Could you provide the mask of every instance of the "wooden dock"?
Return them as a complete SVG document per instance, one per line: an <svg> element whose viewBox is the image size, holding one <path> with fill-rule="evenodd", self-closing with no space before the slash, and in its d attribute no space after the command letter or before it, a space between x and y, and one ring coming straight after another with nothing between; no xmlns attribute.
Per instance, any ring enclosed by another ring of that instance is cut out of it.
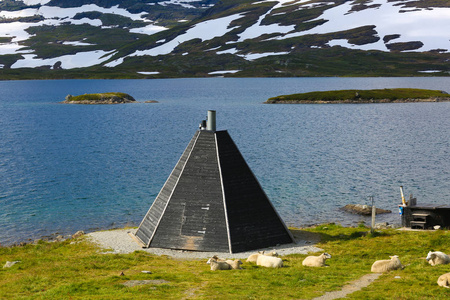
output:
<svg viewBox="0 0 450 300"><path fill-rule="evenodd" d="M418 205L414 202L410 205L399 205L399 208L402 212L402 226L407 227L414 229L435 229L435 226L440 226L440 228L450 229L450 205L445 205L423 204Z"/></svg>

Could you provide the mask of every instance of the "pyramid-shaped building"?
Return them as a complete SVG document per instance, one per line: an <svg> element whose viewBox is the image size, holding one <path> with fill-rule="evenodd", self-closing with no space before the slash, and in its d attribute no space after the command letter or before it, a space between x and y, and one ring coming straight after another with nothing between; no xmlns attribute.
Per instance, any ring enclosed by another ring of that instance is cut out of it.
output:
<svg viewBox="0 0 450 300"><path fill-rule="evenodd" d="M135 236L142 246L162 248L235 253L294 242L293 237L271 203L227 131L216 131L215 118L215 111L208 111L208 120L204 121L190 142L138 228Z"/></svg>

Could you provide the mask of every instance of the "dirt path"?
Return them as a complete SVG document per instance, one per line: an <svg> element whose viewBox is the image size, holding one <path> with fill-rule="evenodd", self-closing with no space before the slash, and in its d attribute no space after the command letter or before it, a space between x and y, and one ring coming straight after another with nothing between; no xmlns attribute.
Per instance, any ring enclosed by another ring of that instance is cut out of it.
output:
<svg viewBox="0 0 450 300"><path fill-rule="evenodd" d="M365 287L369 285L378 278L381 274L382 273L371 273L365 275L358 279L346 285L339 291L328 292L324 294L325 295L318 297L312 299L314 300L330 300L342 298L356 291L360 290Z"/></svg>

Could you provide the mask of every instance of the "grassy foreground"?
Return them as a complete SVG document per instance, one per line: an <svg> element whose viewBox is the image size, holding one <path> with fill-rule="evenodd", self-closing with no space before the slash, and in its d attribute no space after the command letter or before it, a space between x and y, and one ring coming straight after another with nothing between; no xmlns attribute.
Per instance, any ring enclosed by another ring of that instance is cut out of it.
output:
<svg viewBox="0 0 450 300"><path fill-rule="evenodd" d="M302 230L316 233L321 236L321 242L317 245L333 256L327 263L330 267L318 268L308 268L301 265L302 261L307 255L294 254L282 257L285 265L282 269L268 269L244 262L242 270L218 271L210 271L204 260L175 260L165 256L158 256L139 251L129 254L106 254L83 238L61 242L40 242L36 245L28 245L17 247L0 248L0 262L2 266L8 261L21 261L10 268L0 268L0 299L136 299L140 298L153 299L311 299L322 295L328 291L340 290L345 284L369 273L371 265L377 259L389 259L389 255L398 255L405 268L385 274L366 288L348 295L348 299L449 299L450 290L438 286L436 282L439 276L450 271L450 265L431 266L424 260L429 250L437 250L450 253L450 232L441 230L437 231L406 232L391 229L380 231L373 235L367 234L369 229L363 226L356 228L345 228L332 223ZM122 284L131 280L153 280L144 285L129 287ZM143 274L144 270L152 271L152 274Z"/></svg>
<svg viewBox="0 0 450 300"><path fill-rule="evenodd" d="M344 90L322 91L277 96L268 99L265 103L279 103L312 102L340 102L344 101L352 103L365 102L388 102L399 101L404 102L417 101L421 99L446 99L450 98L450 95L445 92L437 90L402 88L395 88L393 89L382 89L360 90Z"/></svg>

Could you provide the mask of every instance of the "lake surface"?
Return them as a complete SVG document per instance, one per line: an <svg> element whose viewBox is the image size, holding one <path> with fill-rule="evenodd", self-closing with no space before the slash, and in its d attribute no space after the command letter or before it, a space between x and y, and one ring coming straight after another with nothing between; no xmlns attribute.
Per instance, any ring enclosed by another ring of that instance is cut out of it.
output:
<svg viewBox="0 0 450 300"><path fill-rule="evenodd" d="M350 203L369 204L369 196L373 196L377 207L393 210L391 214L377 215L377 222L401 223L397 205L401 203L399 186L403 185L407 199L411 193L422 203L450 204L450 103L287 105L262 105L267 98L278 95L319 90L408 87L436 89L450 91L450 78L294 78L109 80L0 81L0 244L4 245L54 234L72 234L79 230L89 231L139 224L208 111L217 110L217 129L228 131L282 218L290 226L302 226L325 222L338 222L344 225L354 225L360 221L371 222L367 218L342 212L339 208ZM59 104L68 95L112 91L129 93L139 101L158 100L158 104L87 105L71 105Z"/></svg>

